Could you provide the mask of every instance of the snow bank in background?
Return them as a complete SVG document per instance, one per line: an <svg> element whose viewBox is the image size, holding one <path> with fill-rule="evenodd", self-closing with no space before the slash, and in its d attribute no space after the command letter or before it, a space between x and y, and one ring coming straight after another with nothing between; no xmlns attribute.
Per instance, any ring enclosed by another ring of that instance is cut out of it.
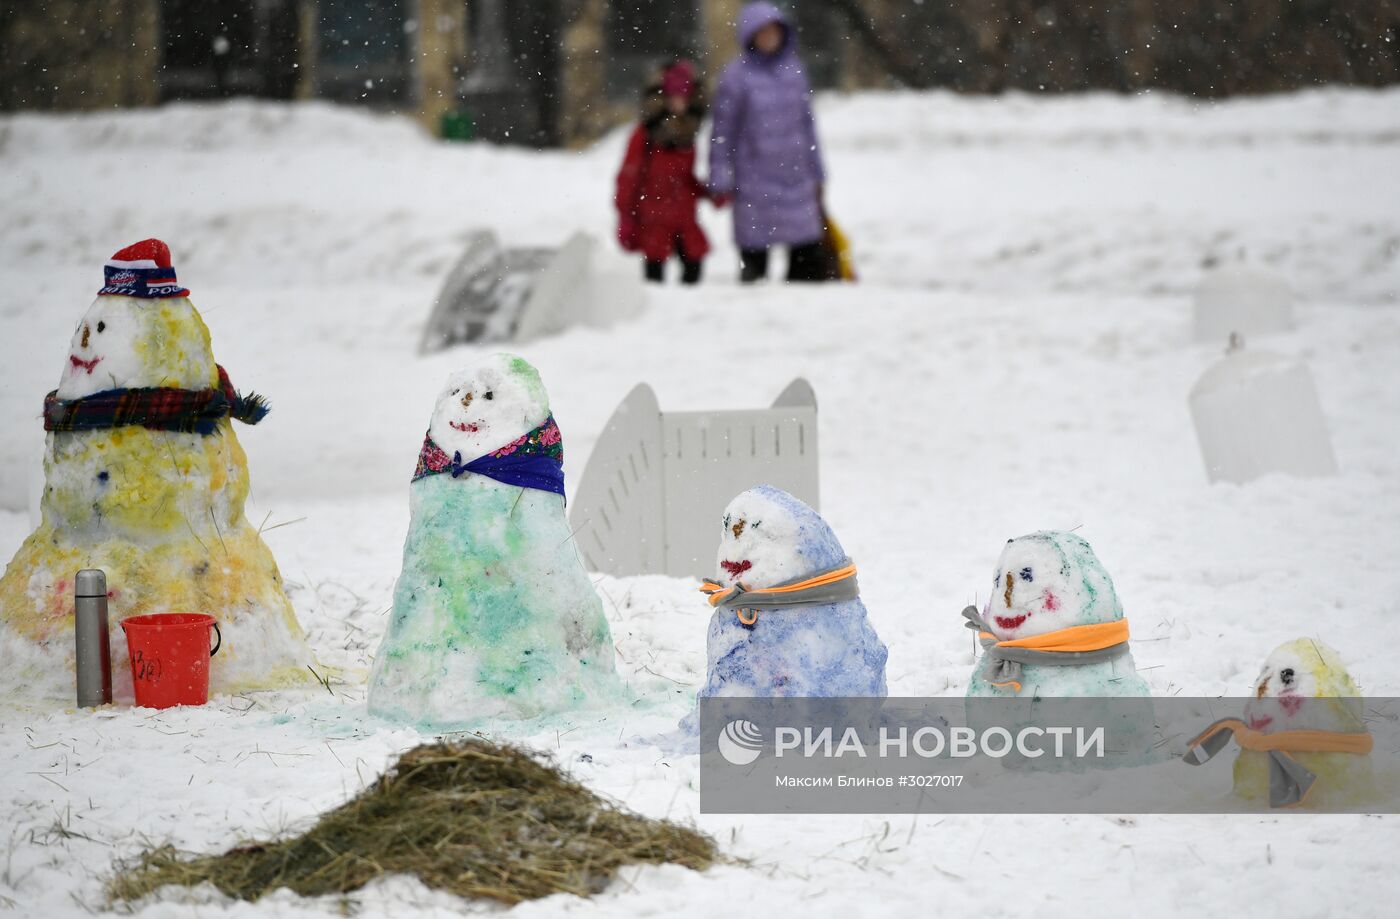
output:
<svg viewBox="0 0 1400 919"><path fill-rule="evenodd" d="M946 92L910 92L830 94L821 96L818 115L828 149L886 149L894 147L1037 145L1099 146L1109 144L1136 146L1213 145L1392 145L1400 140L1396 90L1329 88L1298 93L1207 101L1154 92L1126 95L1105 93L1033 95L1017 91L1000 96L967 96Z"/></svg>
<svg viewBox="0 0 1400 919"><path fill-rule="evenodd" d="M819 125L825 149L1017 144L1031 142L1095 146L1111 140L1149 144L1392 144L1400 140L1400 125L1396 120L1396 89L1326 88L1297 93L1215 100L1192 99L1164 93L1047 95L1012 92L999 96L968 96L946 91L818 94ZM428 131L412 118L314 100L290 105L245 100L216 103L176 102L155 108L92 113L17 113L0 120L0 151L9 156L151 150L163 153L248 152L266 155L351 148L362 154L438 146ZM619 130L604 142L620 156L627 130ZM527 151L507 147L509 155L531 157Z"/></svg>
<svg viewBox="0 0 1400 919"><path fill-rule="evenodd" d="M888 277L902 285L1026 294L1054 291L1081 294L1181 294L1192 288L1206 267L1243 256L1277 267L1304 298L1328 301L1395 302L1400 296L1400 224L1394 206L1400 195L1388 164L1400 146L1400 90L1330 90L1208 103L1161 95L959 97L949 93L825 96L816 111L831 166L830 211L851 232L861 278Z"/></svg>
<svg viewBox="0 0 1400 919"><path fill-rule="evenodd" d="M351 147L364 154L430 145L430 135L413 119L318 101L283 106L244 99L217 103L175 103L156 108L125 110L105 113L59 114L26 113L11 115L0 122L0 153L13 157L147 151L162 153L238 152L267 155L282 151L306 152Z"/></svg>

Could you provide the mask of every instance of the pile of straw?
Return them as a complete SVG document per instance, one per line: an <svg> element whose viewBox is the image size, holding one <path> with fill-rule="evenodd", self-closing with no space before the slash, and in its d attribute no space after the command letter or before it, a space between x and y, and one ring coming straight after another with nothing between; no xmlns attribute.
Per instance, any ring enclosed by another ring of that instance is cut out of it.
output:
<svg viewBox="0 0 1400 919"><path fill-rule="evenodd" d="M551 766L516 748L473 739L420 746L403 754L389 770L359 796L322 816L308 832L290 839L247 844L216 856L185 856L168 846L149 851L111 880L108 890L112 902L137 900L167 885L195 886L207 881L228 896L251 901L283 886L304 896L349 893L383 876L414 875L426 885L471 898L487 898L510 904L563 892L586 896L603 890L624 864L673 862L700 871L718 859L714 841L694 830L620 810Z"/></svg>

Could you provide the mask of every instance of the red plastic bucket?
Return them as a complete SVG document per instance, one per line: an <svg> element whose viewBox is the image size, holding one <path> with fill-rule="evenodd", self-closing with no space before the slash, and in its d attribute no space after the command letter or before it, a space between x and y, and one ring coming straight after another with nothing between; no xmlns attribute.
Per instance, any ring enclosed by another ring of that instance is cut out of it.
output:
<svg viewBox="0 0 1400 919"><path fill-rule="evenodd" d="M137 706L161 709L181 705L203 705L208 701L210 659L221 647L221 634L213 616L199 613L161 613L130 617L119 622L126 634ZM209 647L211 626L217 638L214 648Z"/></svg>

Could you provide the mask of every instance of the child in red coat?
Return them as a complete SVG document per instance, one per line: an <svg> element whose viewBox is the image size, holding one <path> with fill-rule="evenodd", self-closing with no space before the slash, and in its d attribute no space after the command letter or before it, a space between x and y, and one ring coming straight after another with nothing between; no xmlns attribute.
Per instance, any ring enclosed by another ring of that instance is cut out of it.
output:
<svg viewBox="0 0 1400 919"><path fill-rule="evenodd" d="M682 263L682 283L693 284L700 280L703 259L709 251L709 243L696 218L697 200L708 195L705 185L695 177L695 138L706 111L692 63L682 59L667 66L644 90L642 119L629 139L626 155L616 180L616 204L619 214L618 240L625 250L642 253L646 280L662 282L665 262L675 253Z"/></svg>

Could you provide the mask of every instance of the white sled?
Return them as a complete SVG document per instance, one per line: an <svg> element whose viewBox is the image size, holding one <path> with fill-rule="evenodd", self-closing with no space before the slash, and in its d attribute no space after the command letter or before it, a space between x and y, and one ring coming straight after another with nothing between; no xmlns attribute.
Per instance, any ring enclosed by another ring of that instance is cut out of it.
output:
<svg viewBox="0 0 1400 919"><path fill-rule="evenodd" d="M470 235L465 250L444 281L420 340L420 354L436 352L458 343L521 342L551 334L577 324L600 325L639 314L644 302L642 283L635 273L618 271L599 251L592 236L575 232L560 248L503 248L493 231L481 230Z"/></svg>
<svg viewBox="0 0 1400 919"><path fill-rule="evenodd" d="M711 575L720 539L720 521L725 507L734 496L760 483L785 489L817 510L819 504L816 399L810 384L799 378L790 383L769 409L661 413L653 390L644 383L635 387L614 411L590 456L571 506L570 524L588 569L616 576L659 574L681 577Z"/></svg>

